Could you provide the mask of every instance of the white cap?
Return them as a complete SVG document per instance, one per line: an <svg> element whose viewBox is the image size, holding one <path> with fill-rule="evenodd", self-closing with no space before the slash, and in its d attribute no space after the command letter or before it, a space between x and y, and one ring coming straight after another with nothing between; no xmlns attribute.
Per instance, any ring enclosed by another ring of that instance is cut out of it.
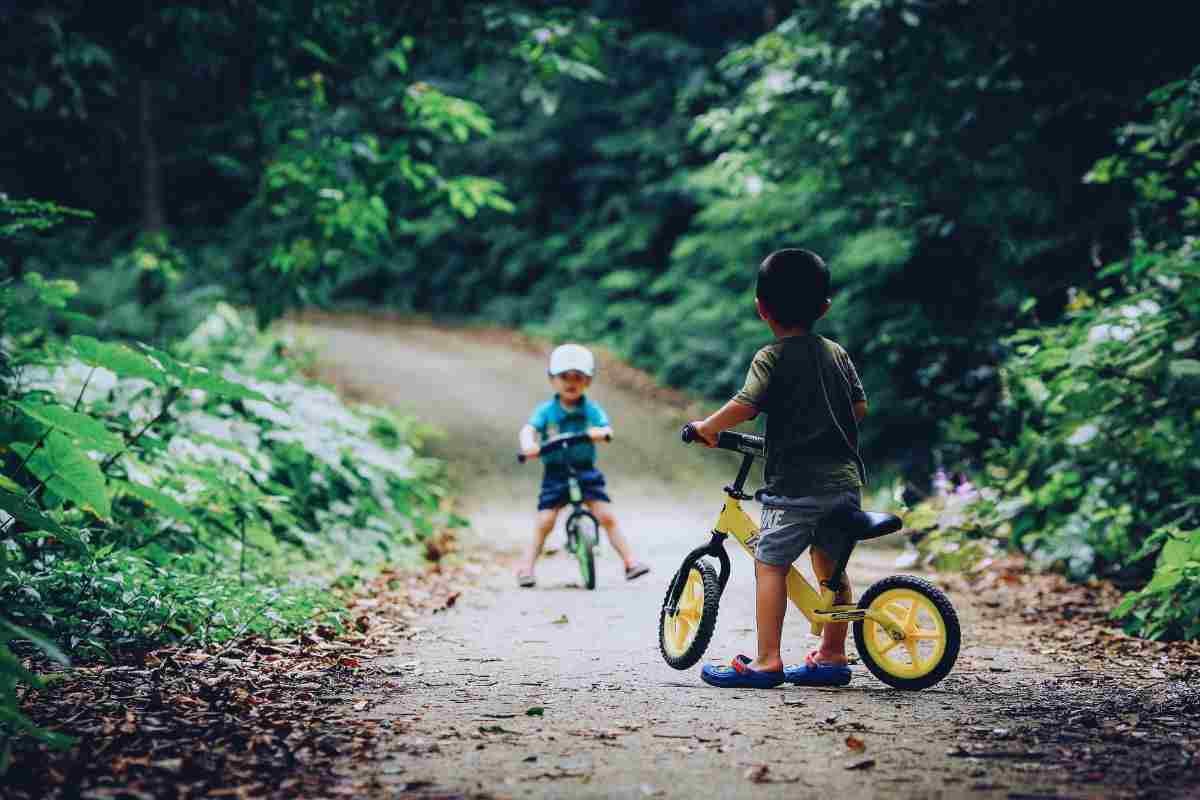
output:
<svg viewBox="0 0 1200 800"><path fill-rule="evenodd" d="M549 375L554 376L570 371L578 371L590 377L594 376L595 368L595 362L593 354L587 348L577 344L563 344L554 349L550 356L548 371Z"/></svg>

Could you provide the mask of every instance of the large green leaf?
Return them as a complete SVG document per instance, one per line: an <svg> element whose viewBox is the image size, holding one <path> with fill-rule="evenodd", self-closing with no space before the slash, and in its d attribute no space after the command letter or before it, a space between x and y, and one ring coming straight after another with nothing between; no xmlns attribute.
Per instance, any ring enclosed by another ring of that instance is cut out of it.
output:
<svg viewBox="0 0 1200 800"><path fill-rule="evenodd" d="M54 430L46 439L42 446L31 453L33 446L26 444L11 445L16 453L28 458L27 467L39 479L46 481L48 487L61 497L105 519L111 517L111 502L105 486L105 479L97 463L92 460L67 437Z"/></svg>
<svg viewBox="0 0 1200 800"><path fill-rule="evenodd" d="M1191 378L1200 377L1200 361L1193 359L1178 359L1170 362L1168 368L1171 374L1177 377L1184 377Z"/></svg>
<svg viewBox="0 0 1200 800"><path fill-rule="evenodd" d="M25 284L35 292L38 300L48 306L58 309L64 308L71 298L77 295L79 290L75 280L47 280L39 273L28 273L25 277Z"/></svg>
<svg viewBox="0 0 1200 800"><path fill-rule="evenodd" d="M66 533L61 526L42 512L22 496L5 490L0 490L0 508L7 513L32 529L47 531L63 537Z"/></svg>
<svg viewBox="0 0 1200 800"><path fill-rule="evenodd" d="M122 344L102 342L90 336L75 335L71 337L70 342L77 356L86 364L107 369L122 377L136 377L148 380L159 385L165 385L167 381L166 372L146 356Z"/></svg>
<svg viewBox="0 0 1200 800"><path fill-rule="evenodd" d="M1142 591L1143 595L1170 591L1175 588L1184 578L1183 574L1177 570L1160 567L1155 573L1152 579Z"/></svg>
<svg viewBox="0 0 1200 800"><path fill-rule="evenodd" d="M141 484L130 482L120 482L120 489L138 498L156 510L180 522L193 524L195 521L189 510L174 498L154 488Z"/></svg>
<svg viewBox="0 0 1200 800"><path fill-rule="evenodd" d="M904 526L909 529L916 530L929 529L937 526L940 518L940 513L936 509L926 506L911 510L904 515Z"/></svg>
<svg viewBox="0 0 1200 800"><path fill-rule="evenodd" d="M1192 531L1167 539L1159 556L1158 565L1160 570L1166 567L1178 569L1190 560L1200 557L1200 531Z"/></svg>
<svg viewBox="0 0 1200 800"><path fill-rule="evenodd" d="M337 64L336 59L328 53L325 49L315 42L309 39L304 39L299 42L299 47L314 56L328 64Z"/></svg>
<svg viewBox="0 0 1200 800"><path fill-rule="evenodd" d="M162 365L179 384L183 389L199 389L227 399L251 399L278 405L268 397L241 384L223 379L205 367L191 364L178 360L166 353L143 343L139 343L139 347L149 356Z"/></svg>
<svg viewBox="0 0 1200 800"><path fill-rule="evenodd" d="M202 368L194 368L189 372L184 388L191 388L200 389L226 399L251 399L277 405L274 401L257 391L238 383L226 380Z"/></svg>
<svg viewBox="0 0 1200 800"><path fill-rule="evenodd" d="M28 640L41 650L48 656L63 666L70 666L70 660L54 643L47 638L33 631L0 618L0 641L6 642L14 638L19 638Z"/></svg>
<svg viewBox="0 0 1200 800"><path fill-rule="evenodd" d="M52 428L93 449L111 453L122 449L123 445L121 438L111 432L98 420L86 414L74 411L56 404L42 404L25 401L17 401L12 404L28 416Z"/></svg>

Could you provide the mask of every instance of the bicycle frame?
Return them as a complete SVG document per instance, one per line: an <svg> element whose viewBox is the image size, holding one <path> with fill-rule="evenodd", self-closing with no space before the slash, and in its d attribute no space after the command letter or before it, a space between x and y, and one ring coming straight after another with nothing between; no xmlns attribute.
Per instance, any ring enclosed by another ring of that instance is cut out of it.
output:
<svg viewBox="0 0 1200 800"><path fill-rule="evenodd" d="M753 559L760 530L741 506L741 499L751 499L741 491L754 455L747 454L735 484L725 487L726 498L709 543L690 552L677 574L672 587L668 612L675 613L693 563L704 556L716 557L721 566L719 578L720 589L723 594L731 569L730 561L724 547L726 537L732 536ZM819 594L793 565L789 570L786 583L788 596L793 605L808 619L813 635L820 635L826 622L854 622L869 618L883 627L894 640L901 641L905 638L904 630L888 616L850 604L836 604L835 599L836 591L824 584Z"/></svg>

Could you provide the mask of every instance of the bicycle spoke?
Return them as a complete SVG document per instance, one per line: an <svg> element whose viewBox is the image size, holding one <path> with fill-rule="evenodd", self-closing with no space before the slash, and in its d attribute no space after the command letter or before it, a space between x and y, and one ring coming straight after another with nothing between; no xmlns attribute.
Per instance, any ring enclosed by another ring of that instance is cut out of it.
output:
<svg viewBox="0 0 1200 800"><path fill-rule="evenodd" d="M903 625L904 630L907 632L916 629L918 606L918 602L914 599L913 599L907 612Z"/></svg>
<svg viewBox="0 0 1200 800"><path fill-rule="evenodd" d="M910 656L912 666L917 668L921 666L916 643L906 638L903 643Z"/></svg>
<svg viewBox="0 0 1200 800"><path fill-rule="evenodd" d="M917 640L936 640L940 639L942 635L939 631L922 629L918 628L913 632L906 634L908 639Z"/></svg>
<svg viewBox="0 0 1200 800"><path fill-rule="evenodd" d="M877 656L883 656L899 644L901 643L897 640L889 638L889 640L887 645L877 651Z"/></svg>
<svg viewBox="0 0 1200 800"><path fill-rule="evenodd" d="M905 623L901 615L906 614L907 610L900 602L891 602L881 610L897 625L903 627ZM899 609L900 614L896 613L893 608Z"/></svg>

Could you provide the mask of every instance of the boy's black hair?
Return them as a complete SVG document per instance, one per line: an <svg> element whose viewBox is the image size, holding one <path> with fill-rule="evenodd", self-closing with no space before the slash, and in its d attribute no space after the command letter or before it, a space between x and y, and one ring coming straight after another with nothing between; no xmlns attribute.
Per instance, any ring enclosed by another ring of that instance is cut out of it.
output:
<svg viewBox="0 0 1200 800"><path fill-rule="evenodd" d="M821 315L826 300L830 298L831 282L830 270L819 255L796 247L774 251L758 266L756 295L762 306L774 321L785 327L801 327L810 328Z"/></svg>

